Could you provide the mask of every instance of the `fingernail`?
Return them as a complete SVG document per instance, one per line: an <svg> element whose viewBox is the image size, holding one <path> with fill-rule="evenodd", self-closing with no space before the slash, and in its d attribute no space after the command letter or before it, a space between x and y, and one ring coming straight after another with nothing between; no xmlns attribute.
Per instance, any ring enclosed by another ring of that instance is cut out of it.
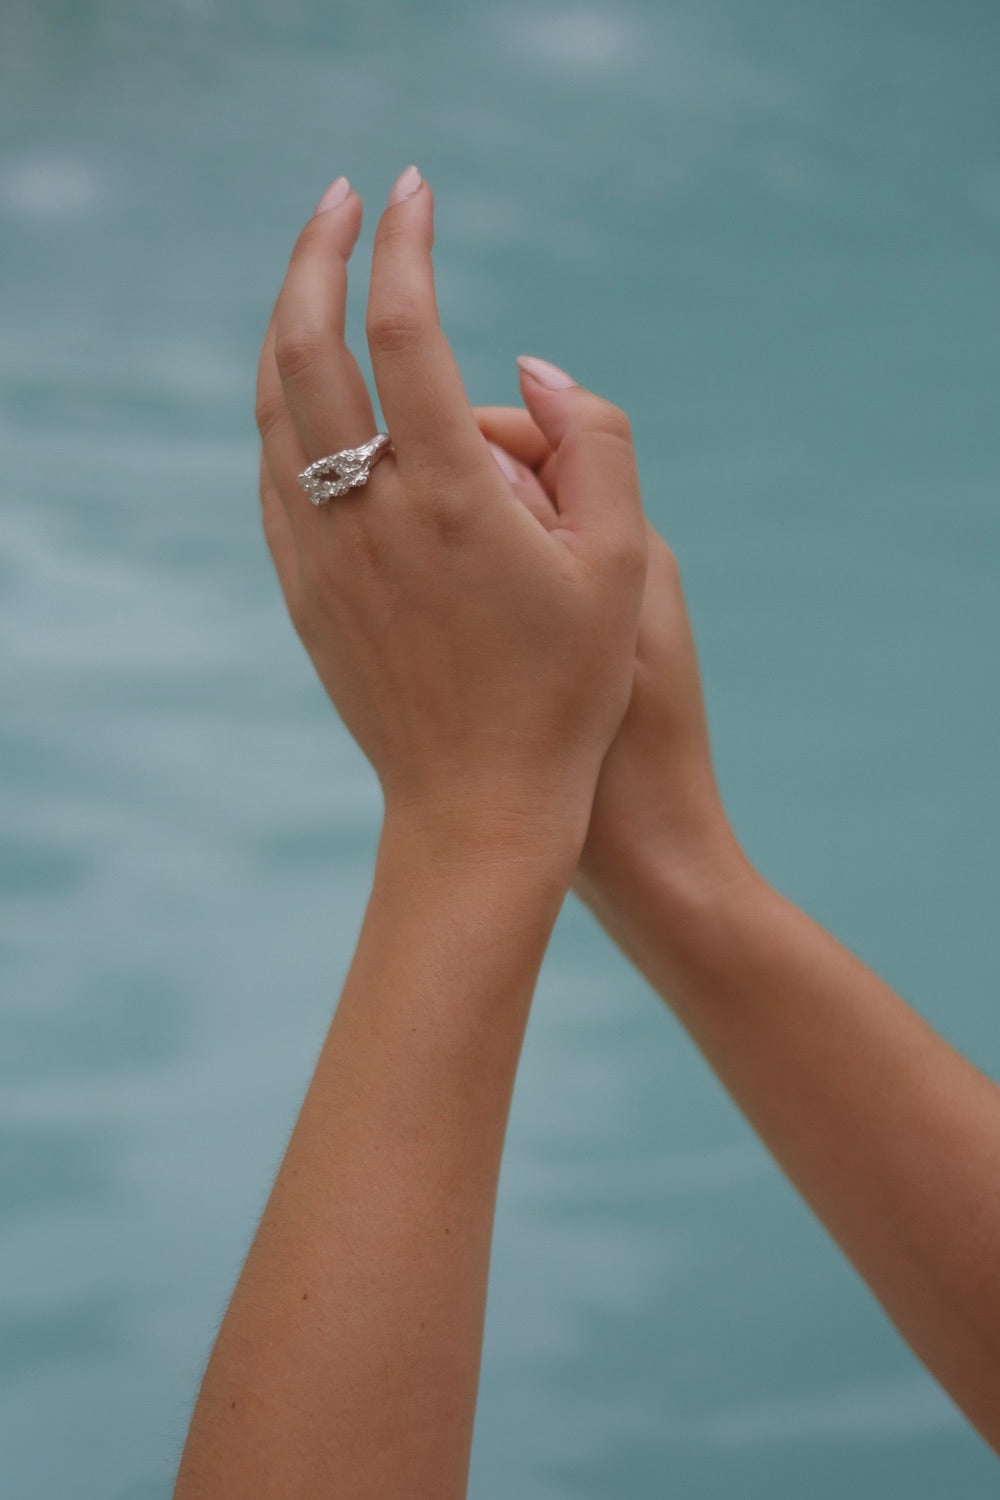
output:
<svg viewBox="0 0 1000 1500"><path fill-rule="evenodd" d="M578 383L569 375L551 363L540 358L528 356L518 356L517 363L523 372L548 389L565 389Z"/></svg>
<svg viewBox="0 0 1000 1500"><path fill-rule="evenodd" d="M424 180L416 166L410 165L404 169L396 181L390 193L388 200L388 206L393 206L415 195Z"/></svg>
<svg viewBox="0 0 1000 1500"><path fill-rule="evenodd" d="M507 451L490 440L489 445L498 466L506 478L513 484L521 481L523 475L517 463Z"/></svg>
<svg viewBox="0 0 1000 1500"><path fill-rule="evenodd" d="M339 176L325 191L318 202L313 214L318 214L336 208L346 200L351 190L349 180L344 176Z"/></svg>

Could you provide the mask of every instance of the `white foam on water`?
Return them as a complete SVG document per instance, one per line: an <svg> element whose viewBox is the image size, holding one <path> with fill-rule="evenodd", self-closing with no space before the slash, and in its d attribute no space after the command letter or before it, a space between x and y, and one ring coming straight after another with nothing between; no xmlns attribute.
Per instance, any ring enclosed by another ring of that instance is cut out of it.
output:
<svg viewBox="0 0 1000 1500"><path fill-rule="evenodd" d="M821 1438L860 1439L872 1438L895 1439L923 1433L964 1427L964 1419L937 1384L920 1370L893 1379L855 1384L835 1391L766 1399L725 1410L699 1424L701 1435L710 1442L727 1448Z"/></svg>
<svg viewBox="0 0 1000 1500"><path fill-rule="evenodd" d="M591 7L541 9L520 18L514 35L525 51L570 69L581 71L601 71L620 68L634 57L638 49L637 27L630 17Z"/></svg>
<svg viewBox="0 0 1000 1500"><path fill-rule="evenodd" d="M99 211L111 197L111 185L108 174L94 164L78 156L32 152L10 158L0 167L0 201L8 211L22 218L43 222L79 220Z"/></svg>
<svg viewBox="0 0 1000 1500"><path fill-rule="evenodd" d="M132 351L135 370L147 380L151 388L185 399L221 400L244 397L249 411L253 398L253 366L208 337L181 334Z"/></svg>
<svg viewBox="0 0 1000 1500"><path fill-rule="evenodd" d="M454 194L448 204L448 233L451 240L465 244L478 245L487 243L492 247L503 244L530 242L534 222L524 199L501 190L490 192L468 189L462 193Z"/></svg>

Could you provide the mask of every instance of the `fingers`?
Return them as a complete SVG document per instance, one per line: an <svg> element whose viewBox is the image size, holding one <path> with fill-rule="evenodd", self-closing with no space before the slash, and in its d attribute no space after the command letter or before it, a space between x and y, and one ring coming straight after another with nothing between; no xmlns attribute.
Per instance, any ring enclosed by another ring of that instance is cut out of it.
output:
<svg viewBox="0 0 1000 1500"><path fill-rule="evenodd" d="M620 409L577 384L570 376L542 359L519 356L522 392L530 416L557 456L555 503L559 511L561 528L578 533L583 543L590 539L620 542L626 550L633 544L644 553L645 535L639 485L628 417Z"/></svg>
<svg viewBox="0 0 1000 1500"><path fill-rule="evenodd" d="M470 465L483 465L488 458L453 355L439 324L431 253L433 241L433 197L414 166L399 177L377 229L372 263L367 329L374 376L388 430L393 438L401 475L409 469L467 471Z"/></svg>
<svg viewBox="0 0 1000 1500"><path fill-rule="evenodd" d="M281 489L311 461L290 414L275 357L275 313L272 314L262 345L257 374L255 416L271 478Z"/></svg>
<svg viewBox="0 0 1000 1500"><path fill-rule="evenodd" d="M362 203L343 177L330 186L297 240L274 312L273 355L287 407L308 463L345 447L356 446L374 435L376 427L371 403L362 373L344 341L348 261L361 227Z"/></svg>
<svg viewBox="0 0 1000 1500"><path fill-rule="evenodd" d="M554 453L547 440L527 411L519 407L484 406L472 408L481 431L490 443L498 445L537 475L547 493L554 497L555 490Z"/></svg>
<svg viewBox="0 0 1000 1500"><path fill-rule="evenodd" d="M482 432L489 440L502 446L520 461L535 470L552 451L548 441L528 412L522 408L505 406L479 406L473 408L474 415Z"/></svg>
<svg viewBox="0 0 1000 1500"><path fill-rule="evenodd" d="M497 464L519 501L547 530L552 531L559 523L559 514L539 479L532 469L521 462L502 446L491 441L489 447Z"/></svg>
<svg viewBox="0 0 1000 1500"><path fill-rule="evenodd" d="M318 518L315 510L297 484L296 476L311 462L289 411L274 355L275 331L275 315L273 314L264 338L258 366L256 397L256 419L262 442L262 463L281 501L285 506L292 533L316 525Z"/></svg>
<svg viewBox="0 0 1000 1500"><path fill-rule="evenodd" d="M471 411L453 354L439 325L432 263L433 197L417 170L411 167L396 182L377 230L372 266L367 326L374 373L401 476L441 474L441 505L461 503L476 487L456 482L492 472L487 437L501 450L497 457L517 498L546 528L576 534L582 543L602 536L643 539L641 510L628 422L623 413L541 359L519 360L526 413L500 407ZM343 177L330 186L297 241L262 349L258 378L257 412L267 472L286 509L292 537L309 546L321 517L298 492L295 476L315 459L370 438L376 423L363 377L344 340L347 263L359 233L362 204Z"/></svg>

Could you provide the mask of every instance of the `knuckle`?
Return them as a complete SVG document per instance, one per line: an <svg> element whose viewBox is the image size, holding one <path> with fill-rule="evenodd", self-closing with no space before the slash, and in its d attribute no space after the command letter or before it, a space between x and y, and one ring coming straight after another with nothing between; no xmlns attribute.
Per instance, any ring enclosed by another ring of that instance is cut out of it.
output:
<svg viewBox="0 0 1000 1500"><path fill-rule="evenodd" d="M618 535L609 546L608 564L614 574L624 582L631 584L640 582L645 575L647 560L647 554L644 541L630 534Z"/></svg>
<svg viewBox="0 0 1000 1500"><path fill-rule="evenodd" d="M624 410L612 403L597 397L593 413L593 426L594 430L628 444L632 444L632 431L630 419Z"/></svg>
<svg viewBox="0 0 1000 1500"><path fill-rule="evenodd" d="M257 427L262 439L266 440L281 418L284 410L284 401L280 394L272 391L258 393L255 405L255 418Z"/></svg>
<svg viewBox="0 0 1000 1500"><path fill-rule="evenodd" d="M382 353L404 353L416 347L423 340L424 330L421 320L413 308L401 305L377 308L370 312L367 321L367 337L372 348Z"/></svg>
<svg viewBox="0 0 1000 1500"><path fill-rule="evenodd" d="M676 554L672 548L664 542L661 547L660 564L665 577L671 585L675 587L679 585L681 580L681 573L679 561Z"/></svg>
<svg viewBox="0 0 1000 1500"><path fill-rule="evenodd" d="M467 533L467 510L454 496L441 491L436 491L422 504L422 514L426 523L439 541L451 545L460 542Z"/></svg>
<svg viewBox="0 0 1000 1500"><path fill-rule="evenodd" d="M274 358L279 371L283 378L295 380L307 374L314 369L321 356L324 341L321 329L304 326L278 328L275 335Z"/></svg>
<svg viewBox="0 0 1000 1500"><path fill-rule="evenodd" d="M636 480L636 466L635 453L630 436L623 427L613 431L615 418L610 418L612 426L590 423L580 428L564 441L564 448L576 459L592 466L601 473L605 482L615 487L634 484Z"/></svg>

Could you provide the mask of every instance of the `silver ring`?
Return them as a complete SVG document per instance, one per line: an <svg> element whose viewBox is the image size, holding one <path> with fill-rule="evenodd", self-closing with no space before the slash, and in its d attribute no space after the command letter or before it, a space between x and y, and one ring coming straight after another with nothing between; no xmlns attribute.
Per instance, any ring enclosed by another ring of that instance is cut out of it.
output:
<svg viewBox="0 0 1000 1500"><path fill-rule="evenodd" d="M367 482L374 464L390 449L391 441L388 434L381 432L359 447L345 449L317 460L296 477L314 505L318 506L355 488L364 486Z"/></svg>

